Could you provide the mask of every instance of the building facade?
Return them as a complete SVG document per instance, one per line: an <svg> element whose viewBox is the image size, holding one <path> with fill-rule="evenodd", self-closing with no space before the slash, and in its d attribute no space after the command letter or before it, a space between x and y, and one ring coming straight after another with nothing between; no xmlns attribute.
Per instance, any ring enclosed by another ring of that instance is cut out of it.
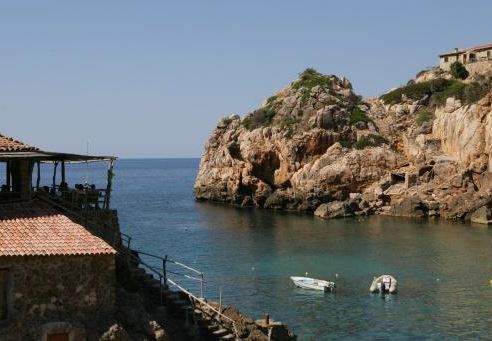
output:
<svg viewBox="0 0 492 341"><path fill-rule="evenodd" d="M441 69L445 70L449 70L451 65L452 64L457 61L465 65L471 63L487 61L492 61L492 44L487 44L468 48L464 48L460 49L456 47L454 51L439 55L439 65Z"/></svg>
<svg viewBox="0 0 492 341"><path fill-rule="evenodd" d="M80 341L98 338L94 331L104 328L114 317L116 289L116 275L115 266L117 252L112 241L103 240L105 225L95 218L113 215L109 208L109 199L99 203L99 194L93 201L95 190L88 186L79 190L65 184L64 163L88 157L70 154L42 152L19 141L0 135L0 161L5 167L5 176L0 195L0 341L27 340L58 341ZM33 184L33 170L41 161L54 165L53 185L45 191L38 181ZM55 184L57 164L63 164L60 185ZM86 215L91 209L95 213L89 217ZM109 192L110 186L104 190ZM95 161L101 158L93 157Z"/></svg>

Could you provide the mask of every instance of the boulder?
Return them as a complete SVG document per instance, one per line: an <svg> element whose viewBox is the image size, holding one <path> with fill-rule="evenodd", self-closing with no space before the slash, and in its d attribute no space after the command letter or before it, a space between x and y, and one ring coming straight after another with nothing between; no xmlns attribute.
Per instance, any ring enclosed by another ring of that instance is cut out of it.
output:
<svg viewBox="0 0 492 341"><path fill-rule="evenodd" d="M337 201L333 201L333 202L321 204L314 213L314 215L324 219L328 219L344 217L352 216L353 212L352 207L347 202Z"/></svg>
<svg viewBox="0 0 492 341"><path fill-rule="evenodd" d="M406 197L396 202L391 204L388 214L393 216L408 217L420 218L425 216L425 207L422 203L419 197L415 196Z"/></svg>
<svg viewBox="0 0 492 341"><path fill-rule="evenodd" d="M470 218L471 222L488 225L492 224L492 211L486 206L482 206L471 214Z"/></svg>

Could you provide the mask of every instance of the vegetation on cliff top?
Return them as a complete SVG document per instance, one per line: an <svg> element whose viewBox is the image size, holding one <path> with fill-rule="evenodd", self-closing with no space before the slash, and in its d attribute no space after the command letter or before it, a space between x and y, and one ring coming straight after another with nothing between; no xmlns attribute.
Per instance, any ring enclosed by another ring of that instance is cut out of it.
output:
<svg viewBox="0 0 492 341"><path fill-rule="evenodd" d="M491 88L490 83L481 83L477 82L469 83L464 83L460 81L440 78L429 81L418 83L411 83L407 85L388 92L380 97L386 104L394 104L402 102L402 95L412 100L423 100L427 95L427 100L428 106L433 107L445 105L447 98L453 97L460 100L465 104L469 104L478 100L485 96Z"/></svg>
<svg viewBox="0 0 492 341"><path fill-rule="evenodd" d="M332 76L323 75L313 68L308 68L299 74L299 79L295 81L291 85L291 87L296 90L302 88L311 89L316 86L325 87L330 87L332 80Z"/></svg>

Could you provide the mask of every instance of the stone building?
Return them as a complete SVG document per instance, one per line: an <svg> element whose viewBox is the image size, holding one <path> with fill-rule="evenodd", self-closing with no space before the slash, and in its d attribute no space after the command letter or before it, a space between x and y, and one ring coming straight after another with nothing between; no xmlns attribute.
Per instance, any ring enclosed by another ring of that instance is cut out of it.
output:
<svg viewBox="0 0 492 341"><path fill-rule="evenodd" d="M441 69L445 70L449 70L452 63L458 61L464 64L468 64L478 62L488 61L492 61L492 44L486 44L468 48L455 48L453 51L439 55L439 65Z"/></svg>
<svg viewBox="0 0 492 341"><path fill-rule="evenodd" d="M61 153L45 152L0 134L0 163L6 171L0 194L0 341L21 340L70 341L94 339L94 330L103 330L114 317L116 284L115 266L118 243L120 239L117 223L113 221L116 214L109 209L113 157L95 157ZM110 165L108 172L108 185L103 190L89 185L70 187L65 181L65 163L85 161L108 161ZM40 162L53 165L53 183L45 187L40 183ZM61 183L57 182L57 165L61 165Z"/></svg>
<svg viewBox="0 0 492 341"><path fill-rule="evenodd" d="M0 204L0 331L2 340L81 340L86 337L85 326L111 319L114 308L115 292L115 250L101 239L93 235L83 227L44 203L35 200L31 202Z"/></svg>

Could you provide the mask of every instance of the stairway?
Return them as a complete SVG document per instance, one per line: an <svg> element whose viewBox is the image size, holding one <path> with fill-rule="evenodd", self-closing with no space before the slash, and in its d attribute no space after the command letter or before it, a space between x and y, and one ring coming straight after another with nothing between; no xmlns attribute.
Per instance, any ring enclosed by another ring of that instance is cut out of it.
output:
<svg viewBox="0 0 492 341"><path fill-rule="evenodd" d="M171 290L167 287L161 287L160 280L155 278L152 274L146 272L144 269L134 264L130 269L132 276L141 286L157 305L165 305L168 312L180 317L184 319L184 323L192 328L196 328L203 340L211 341L224 340L235 340L235 334L233 328L216 317L216 313L211 310L197 301L195 305L190 299L188 295L180 291Z"/></svg>

